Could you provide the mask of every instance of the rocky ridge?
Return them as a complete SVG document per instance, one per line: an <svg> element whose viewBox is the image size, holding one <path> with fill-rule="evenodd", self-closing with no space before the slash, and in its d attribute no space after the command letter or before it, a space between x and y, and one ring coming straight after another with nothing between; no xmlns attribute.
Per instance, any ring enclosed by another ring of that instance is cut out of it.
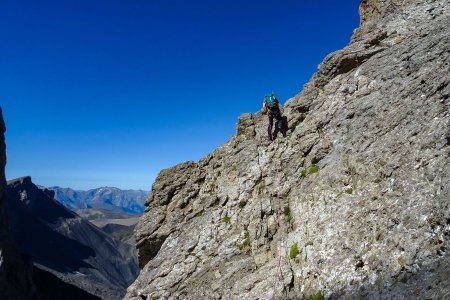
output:
<svg viewBox="0 0 450 300"><path fill-rule="evenodd" d="M55 284L52 289L44 279L38 287L44 294L55 290L56 283L63 288L61 294L69 293L68 287L83 294L83 299L121 299L127 287L136 277L138 272L136 259L133 254L133 247L112 237L86 220L66 208L55 200L53 191L39 188L33 184L30 177L23 177L7 182L8 215L10 222L10 231L15 243L20 251L31 258L35 267L35 274L46 274ZM47 299L56 299L56 295L51 295Z"/></svg>
<svg viewBox="0 0 450 300"><path fill-rule="evenodd" d="M128 289L126 299L273 299L298 299L319 293L330 299L443 299L450 298L450 150L450 4L448 0L360 0L361 25L355 31L348 46L327 56L309 82L297 96L288 100L283 109L289 126L286 138L279 136L273 144L266 140L266 117L259 113L242 115L238 120L236 136L198 162L186 162L160 172L146 203L145 213L135 229L141 272L137 280Z"/></svg>

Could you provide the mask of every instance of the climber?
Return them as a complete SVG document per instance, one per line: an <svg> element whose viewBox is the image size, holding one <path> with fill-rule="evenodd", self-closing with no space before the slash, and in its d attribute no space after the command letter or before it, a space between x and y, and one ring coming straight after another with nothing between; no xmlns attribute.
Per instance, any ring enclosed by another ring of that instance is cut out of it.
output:
<svg viewBox="0 0 450 300"><path fill-rule="evenodd" d="M268 128L268 137L271 142L276 138L278 131L282 130L283 126L283 120L282 116L279 102L274 93L265 95L263 102L262 111L265 115L267 112L269 121ZM276 121L275 130L272 134L273 121L275 117Z"/></svg>

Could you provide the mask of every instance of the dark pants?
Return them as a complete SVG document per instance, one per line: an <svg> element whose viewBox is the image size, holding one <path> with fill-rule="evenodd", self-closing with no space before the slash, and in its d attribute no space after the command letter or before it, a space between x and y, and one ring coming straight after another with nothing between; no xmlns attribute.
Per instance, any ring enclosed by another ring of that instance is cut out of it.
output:
<svg viewBox="0 0 450 300"><path fill-rule="evenodd" d="M268 126L268 136L270 140L274 140L276 138L277 134L281 128L282 122L282 117L281 113L279 109L275 109L277 110L268 110L269 125ZM275 126L275 130L272 134L273 122L275 117L276 121Z"/></svg>

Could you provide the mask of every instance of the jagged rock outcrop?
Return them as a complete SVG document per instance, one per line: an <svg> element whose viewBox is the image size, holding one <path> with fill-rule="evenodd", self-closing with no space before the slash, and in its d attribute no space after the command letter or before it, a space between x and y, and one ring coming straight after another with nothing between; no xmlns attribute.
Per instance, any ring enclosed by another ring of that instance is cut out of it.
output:
<svg viewBox="0 0 450 300"><path fill-rule="evenodd" d="M139 277L128 289L126 299L273 299L300 299L319 292L330 299L450 299L450 148L450 4L448 0L403 0L360 0L361 24L347 47L328 56L299 95L289 100L284 106L289 128L286 138L279 136L273 144L266 141L267 118L259 113L242 115L238 121L236 136L197 163L188 162L160 172L147 201L145 213L135 229L140 264L143 268Z"/></svg>
<svg viewBox="0 0 450 300"><path fill-rule="evenodd" d="M20 252L30 257L34 265L34 276L41 299L57 299L61 298L80 299L120 299L124 296L125 290L136 277L138 272L137 263L132 253L132 246L112 238L100 229L63 206L54 199L54 191L39 188L33 184L30 176L8 181L7 189L8 213L11 234Z"/></svg>
<svg viewBox="0 0 450 300"><path fill-rule="evenodd" d="M19 254L12 240L9 230L9 224L7 216L6 182L5 175L6 154L5 147L6 149L4 134L6 130L2 115L2 110L0 106L0 300L17 300L34 298L36 295L36 290L32 278L32 265L30 260Z"/></svg>

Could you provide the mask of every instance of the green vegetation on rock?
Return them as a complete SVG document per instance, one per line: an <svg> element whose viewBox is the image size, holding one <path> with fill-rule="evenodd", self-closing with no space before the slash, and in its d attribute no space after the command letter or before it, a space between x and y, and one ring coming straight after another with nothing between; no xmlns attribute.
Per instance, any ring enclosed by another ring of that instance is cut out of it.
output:
<svg viewBox="0 0 450 300"><path fill-rule="evenodd" d="M297 242L293 244L290 249L290 258L293 259L299 254L298 244Z"/></svg>
<svg viewBox="0 0 450 300"><path fill-rule="evenodd" d="M226 224L230 224L231 220L231 219L227 214L226 216L222 218L222 222Z"/></svg>
<svg viewBox="0 0 450 300"><path fill-rule="evenodd" d="M315 294L308 296L302 298L301 300L325 300L325 298L323 294L320 291Z"/></svg>
<svg viewBox="0 0 450 300"><path fill-rule="evenodd" d="M316 165L313 165L308 168L301 171L300 175L301 177L305 177L309 174L313 174L318 172L320 169L320 167Z"/></svg>
<svg viewBox="0 0 450 300"><path fill-rule="evenodd" d="M289 223L293 223L293 217L291 213L290 208L289 206L288 206L284 208L284 215L285 215L287 220Z"/></svg>
<svg viewBox="0 0 450 300"><path fill-rule="evenodd" d="M320 169L320 167L316 165L312 165L309 169L309 174L313 174L318 172Z"/></svg>
<svg viewBox="0 0 450 300"><path fill-rule="evenodd" d="M348 122L345 126L348 132L352 127L353 126L349 123Z"/></svg>

